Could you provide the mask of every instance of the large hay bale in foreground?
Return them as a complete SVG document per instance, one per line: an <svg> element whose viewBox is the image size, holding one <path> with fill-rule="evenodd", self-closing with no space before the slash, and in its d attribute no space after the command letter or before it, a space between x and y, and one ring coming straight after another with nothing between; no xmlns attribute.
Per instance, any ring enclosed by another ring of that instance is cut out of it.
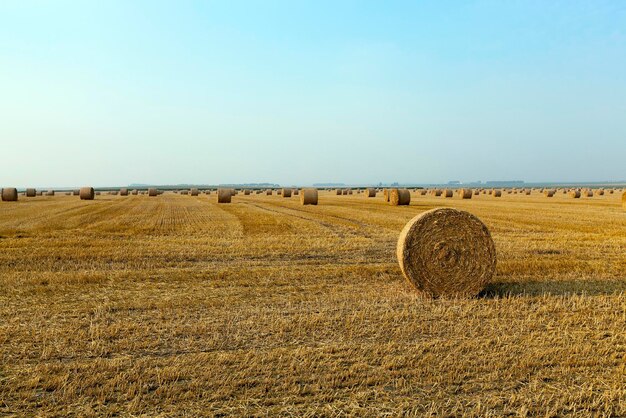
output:
<svg viewBox="0 0 626 418"><path fill-rule="evenodd" d="M232 195L233 197L232 189L218 189L217 193L218 203L231 203Z"/></svg>
<svg viewBox="0 0 626 418"><path fill-rule="evenodd" d="M35 188L27 188L25 193L26 197L33 197L37 196L37 192Z"/></svg>
<svg viewBox="0 0 626 418"><path fill-rule="evenodd" d="M18 193L16 188L2 188L1 195L1 200L4 201L18 201Z"/></svg>
<svg viewBox="0 0 626 418"><path fill-rule="evenodd" d="M318 190L314 188L308 188L306 189L302 189L300 196L300 201L302 205L317 205L318 203Z"/></svg>
<svg viewBox="0 0 626 418"><path fill-rule="evenodd" d="M158 192L156 188L149 188L148 191L148 196L151 197L156 197L158 194Z"/></svg>
<svg viewBox="0 0 626 418"><path fill-rule="evenodd" d="M79 194L80 200L93 200L95 195L95 192L93 187L83 187L79 190Z"/></svg>
<svg viewBox="0 0 626 418"><path fill-rule="evenodd" d="M496 268L496 249L488 229L477 217L467 212L449 208L438 208L420 214L407 223L400 235L397 245L397 257L404 276L419 292L431 297L467 297L476 296L492 278Z"/></svg>
<svg viewBox="0 0 626 418"><path fill-rule="evenodd" d="M365 197L371 198L372 197L376 197L376 189L374 188L367 188L365 191Z"/></svg>
<svg viewBox="0 0 626 418"><path fill-rule="evenodd" d="M463 199L471 199L473 194L472 189L459 189L459 196Z"/></svg>
<svg viewBox="0 0 626 418"><path fill-rule="evenodd" d="M284 188L280 191L282 192L282 196L286 198L290 198L292 194L292 190L288 188Z"/></svg>
<svg viewBox="0 0 626 418"><path fill-rule="evenodd" d="M389 195L389 201L390 205L394 206L405 205L409 205L411 198L410 191L406 189L397 189L395 188L390 190Z"/></svg>

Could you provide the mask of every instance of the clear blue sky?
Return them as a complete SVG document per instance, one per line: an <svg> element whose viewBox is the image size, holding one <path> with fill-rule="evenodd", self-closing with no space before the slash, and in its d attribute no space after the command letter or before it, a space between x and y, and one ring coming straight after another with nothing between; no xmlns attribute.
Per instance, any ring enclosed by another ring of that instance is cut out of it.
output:
<svg viewBox="0 0 626 418"><path fill-rule="evenodd" d="M9 0L0 2L0 184L7 186L123 185L134 182L164 184L195 183L276 182L284 184L308 184L316 182L444 182L450 180L602 181L626 179L626 2L622 1L246 1L45 1Z"/></svg>

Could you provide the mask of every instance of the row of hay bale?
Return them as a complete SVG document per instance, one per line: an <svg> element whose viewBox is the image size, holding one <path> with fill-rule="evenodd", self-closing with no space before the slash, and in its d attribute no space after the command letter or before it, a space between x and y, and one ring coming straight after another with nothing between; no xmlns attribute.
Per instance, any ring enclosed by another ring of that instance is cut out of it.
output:
<svg viewBox="0 0 626 418"><path fill-rule="evenodd" d="M289 199L292 195L296 196L299 195L301 204L304 205L318 205L318 190L314 188L307 188L300 190L287 189L285 188L280 190L280 195ZM237 195L236 189L226 188L220 188L217 192L217 203L231 203L233 196ZM251 191L245 190L243 195L249 195ZM271 188L266 191L266 195L271 195Z"/></svg>

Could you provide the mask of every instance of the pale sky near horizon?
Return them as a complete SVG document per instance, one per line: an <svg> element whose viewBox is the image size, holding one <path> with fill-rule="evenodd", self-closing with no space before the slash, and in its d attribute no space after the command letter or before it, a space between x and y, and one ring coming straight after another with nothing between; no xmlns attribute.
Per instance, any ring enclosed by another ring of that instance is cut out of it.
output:
<svg viewBox="0 0 626 418"><path fill-rule="evenodd" d="M591 181L626 180L626 2L620 1L51 1L6 0L0 4L0 187L151 184L272 182L284 184L409 182L436 183L458 180Z"/></svg>

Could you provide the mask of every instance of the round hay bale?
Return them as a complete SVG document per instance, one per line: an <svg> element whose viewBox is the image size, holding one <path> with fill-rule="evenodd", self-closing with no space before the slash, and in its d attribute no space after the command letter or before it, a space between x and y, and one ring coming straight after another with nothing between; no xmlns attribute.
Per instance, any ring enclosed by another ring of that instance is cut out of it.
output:
<svg viewBox="0 0 626 418"><path fill-rule="evenodd" d="M473 194L477 196L480 194L480 190L476 189L477 190L474 190Z"/></svg>
<svg viewBox="0 0 626 418"><path fill-rule="evenodd" d="M197 188L191 188L190 193L191 196L198 196L199 194L199 189Z"/></svg>
<svg viewBox="0 0 626 418"><path fill-rule="evenodd" d="M317 205L318 203L318 190L314 188L308 188L306 189L302 189L300 196L300 201L302 205Z"/></svg>
<svg viewBox="0 0 626 418"><path fill-rule="evenodd" d="M442 195L443 191L441 189L437 189L435 190L434 191L434 196L439 197Z"/></svg>
<svg viewBox="0 0 626 418"><path fill-rule="evenodd" d="M271 189L267 189L266 194L267 195L272 195L272 191Z"/></svg>
<svg viewBox="0 0 626 418"><path fill-rule="evenodd" d="M444 197L446 198L450 198L453 197L453 191L449 189L446 189L444 193Z"/></svg>
<svg viewBox="0 0 626 418"><path fill-rule="evenodd" d="M599 189L598 191L597 189L597 195L602 196L606 193L604 191L603 189Z"/></svg>
<svg viewBox="0 0 626 418"><path fill-rule="evenodd" d="M156 188L149 188L148 191L148 196L151 197L156 197L158 194L158 192Z"/></svg>
<svg viewBox="0 0 626 418"><path fill-rule="evenodd" d="M131 194L134 195L138 195L138 190L135 189L131 191Z"/></svg>
<svg viewBox="0 0 626 418"><path fill-rule="evenodd" d="M292 190L288 188L283 188L282 191L282 196L285 198L290 198L292 194Z"/></svg>
<svg viewBox="0 0 626 418"><path fill-rule="evenodd" d="M37 191L37 196L43 196L43 191Z"/></svg>
<svg viewBox="0 0 626 418"><path fill-rule="evenodd" d="M80 200L93 200L95 195L95 192L93 187L83 187L79 190L79 194Z"/></svg>
<svg viewBox="0 0 626 418"><path fill-rule="evenodd" d="M297 189L293 189L293 195L295 196L299 195L299 190Z"/></svg>
<svg viewBox="0 0 626 418"><path fill-rule="evenodd" d="M247 190L244 190L244 195L250 195L251 191L249 189L245 189Z"/></svg>
<svg viewBox="0 0 626 418"><path fill-rule="evenodd" d="M74 193L70 192L65 192L66 197L67 196L70 196Z"/></svg>
<svg viewBox="0 0 626 418"><path fill-rule="evenodd" d="M501 197L502 193L501 190L493 190L492 193L494 197Z"/></svg>
<svg viewBox="0 0 626 418"><path fill-rule="evenodd" d="M55 191L53 190L49 190L46 192L46 196L55 196Z"/></svg>
<svg viewBox="0 0 626 418"><path fill-rule="evenodd" d="M472 189L459 189L459 196L463 199L471 199L473 194L473 193Z"/></svg>
<svg viewBox="0 0 626 418"><path fill-rule="evenodd" d="M581 194L579 190L573 190L569 192L570 197L575 198L580 198L581 196Z"/></svg>
<svg viewBox="0 0 626 418"><path fill-rule="evenodd" d="M420 195L424 196L425 195L427 194L427 190L426 189L422 189L421 191L420 189Z"/></svg>
<svg viewBox="0 0 626 418"><path fill-rule="evenodd" d="M282 189L277 191L277 195L281 195L282 193Z"/></svg>
<svg viewBox="0 0 626 418"><path fill-rule="evenodd" d="M376 197L376 189L372 188L367 188L365 191L364 196L369 198Z"/></svg>
<svg viewBox="0 0 626 418"><path fill-rule="evenodd" d="M545 190L544 191L544 195L549 198L554 196L555 192L555 190L547 189Z"/></svg>
<svg viewBox="0 0 626 418"><path fill-rule="evenodd" d="M585 192L585 196L588 197L593 197L594 195L594 194L593 190L589 189L588 188Z"/></svg>
<svg viewBox="0 0 626 418"><path fill-rule="evenodd" d="M383 191L384 198L385 202L389 202L390 196L390 189L385 188Z"/></svg>
<svg viewBox="0 0 626 418"><path fill-rule="evenodd" d="M186 190L183 190L179 192L181 193L179 194L183 195L187 195L190 193Z"/></svg>
<svg viewBox="0 0 626 418"><path fill-rule="evenodd" d="M231 189L218 189L217 193L218 203L231 203L231 201L233 194L233 190Z"/></svg>
<svg viewBox="0 0 626 418"><path fill-rule="evenodd" d="M336 195L342 195L342 190L340 189L336 189Z"/></svg>
<svg viewBox="0 0 626 418"><path fill-rule="evenodd" d="M622 205L625 210L626 210L626 192L625 190L622 194Z"/></svg>
<svg viewBox="0 0 626 418"><path fill-rule="evenodd" d="M409 205L411 198L410 191L406 189L397 189L395 188L390 190L389 197L389 201L390 205L395 206L405 205Z"/></svg>
<svg viewBox="0 0 626 418"><path fill-rule="evenodd" d="M1 200L9 202L10 201L18 201L18 193L16 188L2 188L1 195Z"/></svg>
<svg viewBox="0 0 626 418"><path fill-rule="evenodd" d="M78 189L76 189L72 191L72 194L75 196L79 196L80 192L80 190Z"/></svg>
<svg viewBox="0 0 626 418"><path fill-rule="evenodd" d="M26 197L33 197L37 196L37 192L35 188L27 188L26 191Z"/></svg>
<svg viewBox="0 0 626 418"><path fill-rule="evenodd" d="M119 192L120 195L123 196L128 196L129 194L129 192L127 188L121 188Z"/></svg>
<svg viewBox="0 0 626 418"><path fill-rule="evenodd" d="M430 297L470 297L478 295L492 278L496 268L496 249L488 229L477 217L467 212L449 208L438 208L420 214L407 223L399 237L397 245L397 257L404 276L419 292Z"/></svg>

